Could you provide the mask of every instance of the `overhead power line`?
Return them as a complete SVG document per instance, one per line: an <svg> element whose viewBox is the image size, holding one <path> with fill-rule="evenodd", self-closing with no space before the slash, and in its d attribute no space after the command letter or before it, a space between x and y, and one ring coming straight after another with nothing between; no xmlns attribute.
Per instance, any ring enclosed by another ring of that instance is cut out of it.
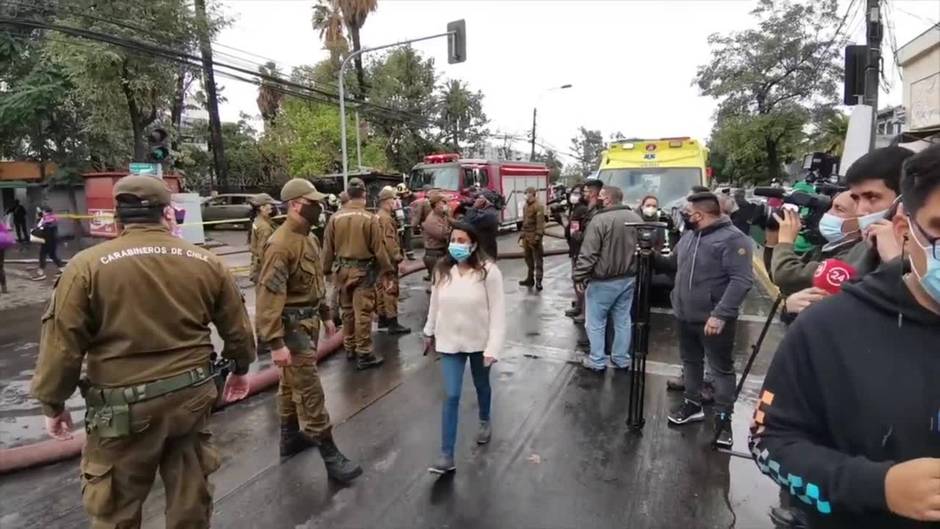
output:
<svg viewBox="0 0 940 529"><path fill-rule="evenodd" d="M51 24L45 22L22 18L0 17L0 23L4 23L59 32L77 37L106 43L145 53L196 68L201 67L201 59L191 53L164 47L146 42L114 36L99 32L70 26ZM337 94L239 66L215 61L215 66L257 78L267 87L278 85L295 91L307 91L321 96L320 102L338 104L339 98ZM405 111L347 97L346 101L363 112L372 115L377 115L428 126L433 124L427 117ZM94 19L120 26L123 24L95 16ZM22 5L26 4L5 0L4 3ZM135 29L134 25L126 23L126 29Z"/></svg>

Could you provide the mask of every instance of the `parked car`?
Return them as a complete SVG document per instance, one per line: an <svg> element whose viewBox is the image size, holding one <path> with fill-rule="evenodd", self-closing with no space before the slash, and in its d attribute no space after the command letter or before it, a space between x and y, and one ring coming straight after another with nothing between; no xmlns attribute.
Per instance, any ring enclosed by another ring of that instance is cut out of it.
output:
<svg viewBox="0 0 940 529"><path fill-rule="evenodd" d="M250 218L252 207L249 200L254 194L242 193L232 193L230 194L221 194L211 197L204 198L201 205L202 216L203 222L217 222L231 220L231 224L240 228L247 228L249 224L248 218ZM218 225L211 225L209 227L221 225L226 226L230 224L222 222ZM278 211L282 209L278 202Z"/></svg>

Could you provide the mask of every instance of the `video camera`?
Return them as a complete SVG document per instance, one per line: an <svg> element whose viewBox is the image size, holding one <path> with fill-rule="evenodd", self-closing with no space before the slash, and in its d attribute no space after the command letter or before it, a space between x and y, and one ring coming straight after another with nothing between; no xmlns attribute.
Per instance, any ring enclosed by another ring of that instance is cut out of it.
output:
<svg viewBox="0 0 940 529"><path fill-rule="evenodd" d="M746 219L748 223L759 227L765 230L779 230L779 224L774 216L783 217L788 204L798 211L802 211L801 217L803 225L802 235L812 244L825 244L826 241L818 231L819 222L832 205L832 197L844 190L835 184L824 183L816 186L817 190L824 193L813 193L802 191L787 191L783 188L771 187L755 187L754 195L763 197L783 199L784 207L774 208L763 202L749 202Z"/></svg>

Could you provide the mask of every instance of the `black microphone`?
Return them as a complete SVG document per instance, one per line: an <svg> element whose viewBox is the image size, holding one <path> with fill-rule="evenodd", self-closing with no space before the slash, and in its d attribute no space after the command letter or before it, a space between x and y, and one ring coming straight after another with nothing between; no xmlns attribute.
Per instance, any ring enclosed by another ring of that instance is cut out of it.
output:
<svg viewBox="0 0 940 529"><path fill-rule="evenodd" d="M787 194L786 190L784 188L770 187L754 187L754 195L759 196L765 197L780 198L785 198Z"/></svg>

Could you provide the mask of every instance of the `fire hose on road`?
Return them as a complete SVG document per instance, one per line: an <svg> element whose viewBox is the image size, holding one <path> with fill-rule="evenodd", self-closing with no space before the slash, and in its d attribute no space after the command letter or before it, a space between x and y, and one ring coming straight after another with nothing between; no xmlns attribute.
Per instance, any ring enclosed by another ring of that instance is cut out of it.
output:
<svg viewBox="0 0 940 529"><path fill-rule="evenodd" d="M57 462L80 455L85 441L85 430L78 430L73 433L73 439L61 441L51 439L12 448L0 449L0 475L28 468ZM255 395L276 385L279 381L280 373L278 367L273 366L248 374L249 384L249 396ZM333 336L320 341L317 350L317 362L340 350L342 344L342 333L338 332ZM425 268L422 261L407 261L400 264L399 273L401 277L415 273ZM520 259L524 257L523 251L513 251L501 254L499 259ZM567 255L568 249L545 250L544 256Z"/></svg>

